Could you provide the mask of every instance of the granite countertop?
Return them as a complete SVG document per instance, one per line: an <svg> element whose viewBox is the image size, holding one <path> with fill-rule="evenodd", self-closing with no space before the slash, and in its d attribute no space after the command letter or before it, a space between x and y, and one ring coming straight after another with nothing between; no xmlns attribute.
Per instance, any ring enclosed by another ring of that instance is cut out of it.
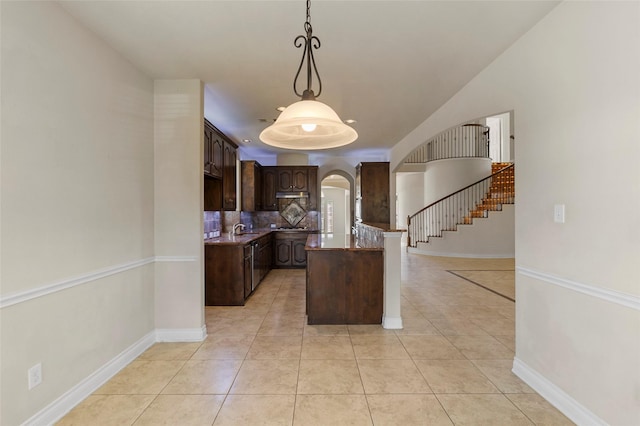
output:
<svg viewBox="0 0 640 426"><path fill-rule="evenodd" d="M220 237L211 238L203 240L205 245L244 245L256 240L273 232L282 233L314 233L318 232L317 230L297 228L280 228L272 229L255 229L237 234L231 235L227 232L221 233Z"/></svg>
<svg viewBox="0 0 640 426"><path fill-rule="evenodd" d="M384 246L362 246L354 235L346 234L337 235L331 234L312 234L308 237L305 249L308 250L359 250L382 251Z"/></svg>
<svg viewBox="0 0 640 426"><path fill-rule="evenodd" d="M272 231L256 230L248 232L243 232L239 234L231 235L227 232L221 233L220 237L205 239L204 242L205 245L244 245L251 242L256 240L268 234Z"/></svg>

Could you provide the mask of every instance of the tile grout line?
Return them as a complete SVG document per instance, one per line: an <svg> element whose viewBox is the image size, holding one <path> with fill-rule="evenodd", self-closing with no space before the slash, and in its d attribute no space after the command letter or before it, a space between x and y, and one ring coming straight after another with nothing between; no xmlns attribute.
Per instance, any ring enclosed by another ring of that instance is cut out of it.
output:
<svg viewBox="0 0 640 426"><path fill-rule="evenodd" d="M515 303L515 299L513 299L494 290L463 276L454 272L455 270L445 270L451 274L467 281L484 289L504 298L511 301ZM503 271L501 270L486 270L489 271ZM476 271L483 271L481 270L474 270ZM458 271L465 271L463 270L457 270Z"/></svg>
<svg viewBox="0 0 640 426"><path fill-rule="evenodd" d="M158 398L162 393L162 392L171 382L184 368L188 360L190 360L197 351L204 343L204 340L199 345L193 352L188 359L182 360L175 360L178 361L185 361L182 365L176 372L159 391L150 402L142 411L133 421L130 425L134 425L144 414L147 410ZM154 346L162 343L156 343ZM156 360L148 360L151 361L158 361Z"/></svg>
<svg viewBox="0 0 640 426"><path fill-rule="evenodd" d="M259 330L263 325L267 315L273 305L275 298L272 301L262 319L260 325L253 336L253 338L235 375L233 380L230 385L218 410L213 420L212 425L213 426L218 418L230 394L231 390L233 386L236 381L240 371L245 364L250 351L257 337ZM278 293L280 290L281 284L278 288ZM277 291L276 294L277 297Z"/></svg>

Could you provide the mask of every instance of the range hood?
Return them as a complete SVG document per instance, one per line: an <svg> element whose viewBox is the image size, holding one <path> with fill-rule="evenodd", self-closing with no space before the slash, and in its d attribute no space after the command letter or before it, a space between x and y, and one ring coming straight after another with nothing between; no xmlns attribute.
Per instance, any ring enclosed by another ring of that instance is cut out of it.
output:
<svg viewBox="0 0 640 426"><path fill-rule="evenodd" d="M281 199L289 199L308 198L310 193L301 191L299 192L277 192L276 194L276 198Z"/></svg>

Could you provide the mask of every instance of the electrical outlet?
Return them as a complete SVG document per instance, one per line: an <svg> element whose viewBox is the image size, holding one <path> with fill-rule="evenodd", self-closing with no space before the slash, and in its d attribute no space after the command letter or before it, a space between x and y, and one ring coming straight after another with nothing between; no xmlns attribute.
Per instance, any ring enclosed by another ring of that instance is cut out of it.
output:
<svg viewBox="0 0 640 426"><path fill-rule="evenodd" d="M42 381L42 366L40 362L30 368L28 371L28 389L30 390L35 387L39 385Z"/></svg>

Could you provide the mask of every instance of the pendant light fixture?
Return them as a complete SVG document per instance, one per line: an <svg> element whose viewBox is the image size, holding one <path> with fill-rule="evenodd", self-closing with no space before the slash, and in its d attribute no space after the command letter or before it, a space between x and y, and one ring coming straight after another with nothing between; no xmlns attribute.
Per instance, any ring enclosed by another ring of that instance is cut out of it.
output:
<svg viewBox="0 0 640 426"><path fill-rule="evenodd" d="M358 136L355 130L341 121L339 117L332 108L316 99L321 93L322 85L312 50L320 48L320 40L312 34L312 27L310 21L310 0L306 1L307 6L306 21L304 25L306 35L298 35L294 41L296 48L304 47L303 55L293 83L294 93L302 99L290 105L282 112L274 123L262 131L259 137L266 144L280 148L304 150L315 150L333 148L346 145L356 140ZM306 58L306 65L307 88L301 93L298 92L297 83ZM312 90L312 82L314 73L318 82L318 94Z"/></svg>

